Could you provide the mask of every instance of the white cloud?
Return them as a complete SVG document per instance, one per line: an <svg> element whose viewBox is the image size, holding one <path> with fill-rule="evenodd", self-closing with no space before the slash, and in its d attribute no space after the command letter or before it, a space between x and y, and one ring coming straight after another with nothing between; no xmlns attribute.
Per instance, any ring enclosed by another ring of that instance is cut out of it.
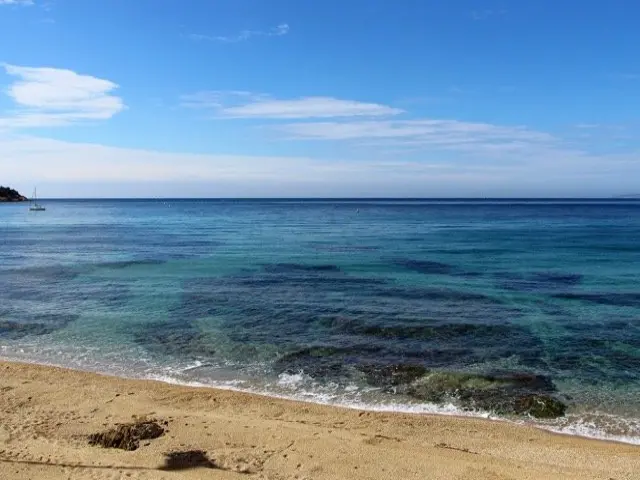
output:
<svg viewBox="0 0 640 480"><path fill-rule="evenodd" d="M318 96L284 100L274 99L265 95L254 94L250 92L227 92L211 91L187 95L182 98L182 105L193 108L208 108L214 110L220 117L233 118L292 119L370 116L371 117L386 116L401 114L403 110L380 104L338 99L331 97L322 97Z"/></svg>
<svg viewBox="0 0 640 480"><path fill-rule="evenodd" d="M96 144L73 143L30 136L0 136L0 168L4 182L28 192L34 184L44 187L43 195L70 197L85 196L386 196L458 196L462 195L503 196L611 194L637 191L637 180L640 176L640 158L638 154L616 155L590 155L577 151L541 150L536 155L507 157L499 163L478 157L458 157L452 161L443 160L440 154L424 154L413 160L382 160L373 156L364 161L340 158L323 159L303 157L170 153L150 150L117 148Z"/></svg>
<svg viewBox="0 0 640 480"><path fill-rule="evenodd" d="M367 145L394 145L415 146L436 149L469 151L508 152L530 148L551 145L556 141L552 135L527 129L523 127L506 126L450 120L429 119L397 121L391 120L376 120L352 122L312 122L281 125L276 128L292 139L311 140L333 140L366 142Z"/></svg>
<svg viewBox="0 0 640 480"><path fill-rule="evenodd" d="M405 111L387 105L326 97L305 97L297 99L275 99L267 95L243 91L206 91L182 97L182 106L212 111L215 118L269 119L286 121L267 127L287 140L340 142L351 147L368 148L375 154L404 153L410 152L432 155L444 152L458 152L469 158L497 159L511 157L514 161L552 154L574 155L576 151L567 141L543 131L537 131L526 127L444 119L418 119L402 120L395 116Z"/></svg>
<svg viewBox="0 0 640 480"><path fill-rule="evenodd" d="M435 163L417 162L346 161L334 158L329 160L304 157L170 153L150 150L118 148L95 144L74 143L31 136L0 136L0 168L5 179L18 183L63 182L69 184L87 182L135 182L141 184L160 182L226 182L233 185L256 186L268 184L276 187L283 184L324 184L326 188L336 183L381 182L391 179L405 181L431 178L437 172L450 177L466 177L470 172L455 171L449 166Z"/></svg>
<svg viewBox="0 0 640 480"><path fill-rule="evenodd" d="M344 117L359 116L383 116L400 114L402 110L379 104L337 99L330 97L305 97L300 99L290 100L264 100L244 105L222 109L225 115L238 118L281 118L285 119L300 118Z"/></svg>
<svg viewBox="0 0 640 480"><path fill-rule="evenodd" d="M267 95L245 91L238 90L234 91L203 91L191 94L181 96L181 103L182 107L207 109L222 110L230 103L237 104L244 104L252 102L257 102L271 97Z"/></svg>
<svg viewBox="0 0 640 480"><path fill-rule="evenodd" d="M248 40L253 37L272 37L285 35L289 32L290 28L288 24L282 23L268 30L243 30L234 35L226 36L216 36L200 34L190 34L189 37L194 40L215 41L226 43L235 43Z"/></svg>
<svg viewBox="0 0 640 480"><path fill-rule="evenodd" d="M339 99L331 97L306 97L295 99L275 99L267 95L243 91L205 91L182 97L182 106L210 110L219 118L268 119L294 121L272 127L276 131L285 135L284 139L301 140L347 141L358 146L378 147L418 147L424 150L457 150L466 152L481 151L489 154L518 152L533 148L542 149L557 142L552 135L518 126L503 126L484 123L437 119L423 119L401 120L379 117L392 117L404 113L404 110L381 104ZM308 119L332 119L326 121L306 122L296 121Z"/></svg>
<svg viewBox="0 0 640 480"><path fill-rule="evenodd" d="M0 163L9 176L32 177L45 181L136 181L205 180L243 178L263 178L279 168L286 172L296 164L305 163L304 159L292 159L272 157L254 157L238 155L208 155L184 154L138 149L128 149L94 144L74 143L30 136L13 136L0 138Z"/></svg>
<svg viewBox="0 0 640 480"><path fill-rule="evenodd" d="M6 92L16 105L17 109L0 116L0 127L13 128L22 128L66 125L82 121L99 120L106 120L123 110L125 106L121 98L110 93L119 87L113 82L87 75L79 74L71 70L41 67L37 68L3 64L7 74L17 78L8 88Z"/></svg>
<svg viewBox="0 0 640 480"><path fill-rule="evenodd" d="M34 4L33 0L0 0L0 5L32 5Z"/></svg>

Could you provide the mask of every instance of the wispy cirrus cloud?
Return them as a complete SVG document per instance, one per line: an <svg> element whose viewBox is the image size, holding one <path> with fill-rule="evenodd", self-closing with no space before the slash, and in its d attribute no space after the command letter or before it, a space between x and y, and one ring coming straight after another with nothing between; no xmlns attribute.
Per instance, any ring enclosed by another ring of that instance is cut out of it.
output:
<svg viewBox="0 0 640 480"><path fill-rule="evenodd" d="M500 10L484 9L486 10L475 10L470 13L471 18L477 21L486 20L492 17L505 15L508 12L504 9Z"/></svg>
<svg viewBox="0 0 640 480"><path fill-rule="evenodd" d="M325 97L312 96L295 99L274 99L268 95L242 91L226 92L208 91L182 97L182 106L207 110L219 119L235 119L280 120L278 124L267 127L285 140L338 142L350 146L395 149L409 149L425 151L457 151L465 153L498 154L510 154L547 149L559 142L553 135L519 126L513 126L445 119L420 118L416 119L400 119L396 117L406 111L388 105Z"/></svg>
<svg viewBox="0 0 640 480"><path fill-rule="evenodd" d="M640 131L637 122L615 124L611 123L581 123L573 125L566 132L566 139L575 139L588 143L606 145L609 149L614 148L626 150L633 150L636 146L640 137L637 132Z"/></svg>
<svg viewBox="0 0 640 480"><path fill-rule="evenodd" d="M468 172L471 165L481 165L485 171L497 162L504 173L515 165L528 172L521 180L528 181L526 175L535 174L541 166L550 171L558 164L569 160L577 170L582 168L581 162L588 163L594 172L598 170L599 162L625 158L625 166L633 159L633 148L608 149L611 155L604 155L579 136L560 132L551 133L524 126L452 119L404 117L411 113L388 105L327 97L311 96L294 99L276 99L269 95L243 91L206 91L182 97L182 106L210 111L214 119L242 119L265 120L258 128L272 133L282 141L322 142L360 157L364 154L368 159L405 157L432 161L429 168L440 168L447 163L447 159L455 159L454 165ZM576 131L587 132L601 127L585 123L574 127ZM630 156L614 156L623 153Z"/></svg>
<svg viewBox="0 0 640 480"><path fill-rule="evenodd" d="M20 5L27 6L34 5L34 1L32 0L0 0L0 6L3 5Z"/></svg>
<svg viewBox="0 0 640 480"><path fill-rule="evenodd" d="M8 112L0 113L0 127L11 128L23 128L67 125L83 121L106 120L125 109L124 101L111 93L119 86L110 81L64 69L41 67L29 67L3 64L5 72L16 79L5 91L15 104L16 108Z"/></svg>
<svg viewBox="0 0 640 480"><path fill-rule="evenodd" d="M266 30L243 30L235 34L226 36L218 35L196 34L190 34L189 36L192 40L207 41L215 41L225 43L235 43L245 41L255 37L274 37L283 36L289 33L290 29L289 24L283 23Z"/></svg>
<svg viewBox="0 0 640 480"><path fill-rule="evenodd" d="M381 104L351 100L345 100L332 97L312 96L293 99L276 99L269 96L242 91L228 92L211 91L182 96L182 105L187 107L209 109L219 117L230 118L283 119L325 118L340 117L374 117L396 115L405 112L401 109Z"/></svg>
<svg viewBox="0 0 640 480"><path fill-rule="evenodd" d="M191 94L182 95L180 98L181 106L189 108L216 110L222 110L229 106L246 104L260 101L271 97L267 95L253 92L238 90L220 91L212 90L198 92Z"/></svg>
<svg viewBox="0 0 640 480"><path fill-rule="evenodd" d="M518 126L503 126L485 123L466 122L454 120L428 119L416 120L379 120L348 122L317 122L291 123L275 127L289 139L311 140L352 141L371 146L391 145L420 147L433 149L487 152L504 152L523 151L534 147L539 148L553 144L557 141L552 135Z"/></svg>

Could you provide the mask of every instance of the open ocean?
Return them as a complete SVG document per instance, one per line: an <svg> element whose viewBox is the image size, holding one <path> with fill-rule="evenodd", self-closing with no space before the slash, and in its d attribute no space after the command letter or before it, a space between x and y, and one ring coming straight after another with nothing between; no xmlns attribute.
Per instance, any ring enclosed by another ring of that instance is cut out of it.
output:
<svg viewBox="0 0 640 480"><path fill-rule="evenodd" d="M374 409L502 417L509 421L533 423L556 431L640 443L640 201L460 200L43 200L47 212L29 212L26 204L0 204L0 357L125 376L230 388L325 403ZM567 405L566 415L553 419L537 419L509 409L531 395L542 395ZM451 377L464 388L451 390Z"/></svg>

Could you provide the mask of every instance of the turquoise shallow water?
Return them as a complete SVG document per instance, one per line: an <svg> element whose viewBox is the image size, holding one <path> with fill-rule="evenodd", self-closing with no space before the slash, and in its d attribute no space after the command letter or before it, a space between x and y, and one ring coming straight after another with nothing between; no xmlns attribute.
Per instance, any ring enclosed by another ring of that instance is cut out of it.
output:
<svg viewBox="0 0 640 480"><path fill-rule="evenodd" d="M538 423L560 431L640 442L640 201L263 201L259 200L65 201L46 201L47 212L31 212L23 205L0 205L0 356L136 377L228 387L323 402L391 410L462 413L454 398L432 404L364 380L362 372L391 365L420 365L431 369L457 372L534 374L551 381L556 395L569 405L568 416ZM486 410L467 414L490 415Z"/></svg>

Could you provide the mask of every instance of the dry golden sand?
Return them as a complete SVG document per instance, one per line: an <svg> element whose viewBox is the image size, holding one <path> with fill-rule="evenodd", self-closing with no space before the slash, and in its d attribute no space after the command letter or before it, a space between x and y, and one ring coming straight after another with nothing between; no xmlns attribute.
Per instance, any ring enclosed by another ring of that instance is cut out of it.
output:
<svg viewBox="0 0 640 480"><path fill-rule="evenodd" d="M297 479L574 479L579 480L640 479L640 447L557 435L531 428L478 419L366 412L287 401L252 395L211 389L195 389L147 381L134 381L56 368L0 362L0 479L234 479L292 480ZM133 452L89 446L86 437L90 434L143 415L168 422L168 433L155 440L143 441L139 449ZM216 468L190 467L172 471L163 470L168 451L203 450Z"/></svg>

